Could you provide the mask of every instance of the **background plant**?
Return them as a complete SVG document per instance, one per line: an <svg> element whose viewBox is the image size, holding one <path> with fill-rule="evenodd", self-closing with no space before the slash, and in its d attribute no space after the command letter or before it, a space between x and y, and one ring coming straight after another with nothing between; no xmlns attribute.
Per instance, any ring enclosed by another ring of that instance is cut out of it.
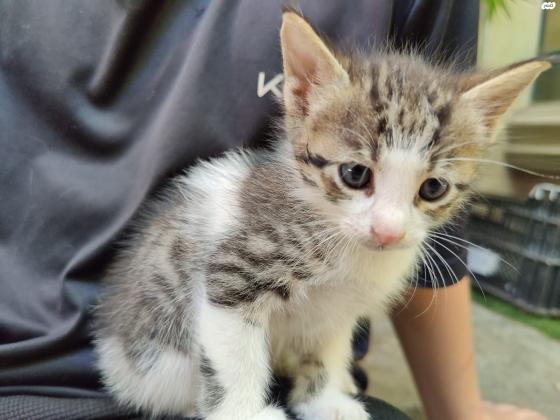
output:
<svg viewBox="0 0 560 420"><path fill-rule="evenodd" d="M501 10L507 14L508 14L507 4L515 0L485 0L486 6L488 11L487 15L488 19L491 19Z"/></svg>

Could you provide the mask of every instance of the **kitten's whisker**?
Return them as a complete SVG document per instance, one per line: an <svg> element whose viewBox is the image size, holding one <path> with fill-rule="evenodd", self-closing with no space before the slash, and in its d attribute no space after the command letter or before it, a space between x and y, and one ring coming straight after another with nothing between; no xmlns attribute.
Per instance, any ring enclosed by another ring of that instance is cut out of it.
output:
<svg viewBox="0 0 560 420"><path fill-rule="evenodd" d="M432 282L432 286L437 286L438 284L437 282L438 280L434 270L428 258L429 258L429 254L428 250L424 247L424 243L422 246L422 250L426 259L428 269L428 273L430 277L435 281Z"/></svg>
<svg viewBox="0 0 560 420"><path fill-rule="evenodd" d="M432 261L440 277L438 278L441 280L442 284L442 287L445 283L445 280L442 272L440 268L435 259L435 255L433 255L427 254L428 258ZM425 245L427 245L433 252L433 249L429 244L425 243Z"/></svg>
<svg viewBox="0 0 560 420"><path fill-rule="evenodd" d="M458 276L457 275L454 271L449 264L436 249L436 248L431 246L430 244L426 242L425 245L427 245L431 250L434 254L435 257L439 258L439 259L444 265L451 279L452 284L455 284L459 282ZM447 299L446 299L444 304L447 305ZM443 295L446 296L448 295Z"/></svg>
<svg viewBox="0 0 560 420"><path fill-rule="evenodd" d="M437 306L439 295L438 296L439 287L439 283L434 269L434 275L433 279L435 279L435 285L433 285L432 289L434 293L433 292L433 297L431 302L427 309L428 310L431 308L432 304ZM436 262L430 254L428 252L427 256L430 262L430 265L435 266L440 273L440 276L442 276L441 272ZM443 282L443 277L442 280Z"/></svg>
<svg viewBox="0 0 560 420"><path fill-rule="evenodd" d="M483 296L485 300L485 295L480 283L474 273L469 268L467 263L466 263L455 252L448 247L437 240L437 239L433 237L431 238L437 245L441 246L454 255L463 265L472 276L473 278L476 282L483 295Z"/></svg>
<svg viewBox="0 0 560 420"><path fill-rule="evenodd" d="M435 153L432 153L431 157L435 157L445 153L448 153L453 150L464 146L473 145L480 145L480 141L474 141L470 140L472 141L467 141L459 143L453 143L449 145L438 148L435 149ZM502 139L504 140L496 139L490 147L494 147L501 144L509 144L509 136L508 139ZM484 147L485 150L489 149L489 146ZM449 139L452 140L454 139Z"/></svg>
<svg viewBox="0 0 560 420"><path fill-rule="evenodd" d="M427 256L428 252L424 246L422 244L421 249L423 254L422 255L422 259L424 266L428 271L428 273L427 274L437 282L437 279L428 260L427 261ZM432 282L432 286L434 289L434 282Z"/></svg>
<svg viewBox="0 0 560 420"><path fill-rule="evenodd" d="M423 260L425 264L428 269L428 274L434 281L435 282L431 282L433 288L435 289L435 285L437 285L437 280L438 280L433 267L429 259L428 260L429 255L428 251L422 243L421 248L421 249L425 258L425 260Z"/></svg>
<svg viewBox="0 0 560 420"><path fill-rule="evenodd" d="M328 245L323 251L323 255L325 255L325 260L330 261L331 256L345 236L339 229L334 229L336 230L325 237L319 239L321 241L313 243L314 238L310 238L311 248L305 253L303 258L310 258L325 245Z"/></svg>
<svg viewBox="0 0 560 420"><path fill-rule="evenodd" d="M409 284L409 289L410 291L410 286L412 286L412 281L414 278L414 287L413 287L409 297L405 303L397 313L397 315L399 314L408 307L413 298L418 286L419 271L420 261L416 261L415 268L415 272L414 277L410 279ZM422 250L418 255L422 263L422 265L424 269L424 274L425 272L425 265L422 254Z"/></svg>
<svg viewBox="0 0 560 420"><path fill-rule="evenodd" d="M312 252L316 252L322 250L324 257L325 261L330 261L332 254L340 240L340 234L336 233L325 239L313 246Z"/></svg>
<svg viewBox="0 0 560 420"><path fill-rule="evenodd" d="M450 152L465 146L478 144L476 143L478 142L468 141L470 142L465 142L451 145L447 147L442 147L438 149L433 153L431 154L431 158L436 158L436 157ZM437 160L435 161L441 161L439 160L435 159Z"/></svg>
<svg viewBox="0 0 560 420"><path fill-rule="evenodd" d="M341 255L346 256L350 248L349 249L352 240L350 237L346 237L346 242L342 250L341 251Z"/></svg>
<svg viewBox="0 0 560 420"><path fill-rule="evenodd" d="M557 137L553 135L533 135L517 134L510 132L506 134L506 135L502 143L507 143L511 140L518 140L533 141L531 142L538 141L553 141L557 140Z"/></svg>
<svg viewBox="0 0 560 420"><path fill-rule="evenodd" d="M428 253L425 248L421 244L421 249L423 252L423 256L427 258L425 261L422 257L424 265L428 270L428 274L429 274L431 278L437 282L437 279L434 273L431 260ZM437 293L437 289L432 282L432 288L434 292L429 304L424 310L413 318L417 318L423 315L430 309L436 298Z"/></svg>
<svg viewBox="0 0 560 420"><path fill-rule="evenodd" d="M448 273L452 279L452 283L454 284L459 281L459 278L449 264L436 249L426 242L425 245L429 247L430 249L434 254L444 265ZM434 238L429 238L432 239Z"/></svg>
<svg viewBox="0 0 560 420"><path fill-rule="evenodd" d="M320 232L314 233L308 237L304 238L303 239L304 243L310 244L314 244L318 241L322 241L326 238L328 238L334 235L336 235L341 234L340 230L336 228L332 228L330 229L326 229Z"/></svg>
<svg viewBox="0 0 560 420"><path fill-rule="evenodd" d="M465 249L468 251L469 247L456 242L454 240L463 242L469 245L477 248L484 251L487 251L487 249L481 246L469 241L459 237L445 233L437 232L431 232L430 235L434 235L440 239L447 241L447 242ZM501 261L517 272L519 272L518 268L514 266L514 265L503 258L499 256L498 257Z"/></svg>
<svg viewBox="0 0 560 420"><path fill-rule="evenodd" d="M436 160L435 162L446 162L463 161L480 163L487 164L493 164L520 171L530 175L550 179L560 180L560 176L556 175L549 175L530 170L514 165L494 160L486 159L466 158L462 157L460 158L449 158Z"/></svg>
<svg viewBox="0 0 560 420"><path fill-rule="evenodd" d="M318 246L322 245L328 242L338 236L343 234L338 228L334 228L332 229L324 231L305 239L308 239L308 243Z"/></svg>

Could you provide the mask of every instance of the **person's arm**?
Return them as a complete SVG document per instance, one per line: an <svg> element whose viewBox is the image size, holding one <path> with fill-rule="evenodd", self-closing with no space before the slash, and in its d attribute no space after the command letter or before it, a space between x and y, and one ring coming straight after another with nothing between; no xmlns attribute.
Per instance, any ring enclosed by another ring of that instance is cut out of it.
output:
<svg viewBox="0 0 560 420"><path fill-rule="evenodd" d="M466 420L490 419L495 420L537 420L545 418L531 411L507 405L499 405L483 402L480 394L475 361L471 318L470 283L469 278L465 278L457 284L439 289L419 288L411 295L405 307L396 309L393 315L393 321L413 374L427 414L429 419Z"/></svg>

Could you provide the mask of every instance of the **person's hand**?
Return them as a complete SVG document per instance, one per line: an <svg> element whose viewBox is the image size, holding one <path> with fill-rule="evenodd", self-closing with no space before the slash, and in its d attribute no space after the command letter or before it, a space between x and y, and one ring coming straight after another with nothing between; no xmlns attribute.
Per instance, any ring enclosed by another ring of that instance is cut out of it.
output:
<svg viewBox="0 0 560 420"><path fill-rule="evenodd" d="M485 420L546 420L546 417L532 410L518 407L507 404L498 404L484 401L483 404L483 414L482 419Z"/></svg>

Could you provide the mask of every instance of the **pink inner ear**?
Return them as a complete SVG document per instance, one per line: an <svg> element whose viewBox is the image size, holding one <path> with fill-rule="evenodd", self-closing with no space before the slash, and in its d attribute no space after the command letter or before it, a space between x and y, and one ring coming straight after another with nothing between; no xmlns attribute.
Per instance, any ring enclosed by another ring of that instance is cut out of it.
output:
<svg viewBox="0 0 560 420"><path fill-rule="evenodd" d="M504 69L477 76L470 76L459 80L459 86L464 90L461 97L465 100L473 104L483 112L486 124L489 128L493 128L498 120L507 110L520 93L537 78L540 73L551 66L549 62L536 60L534 61L528 61L517 65L509 66Z"/></svg>
<svg viewBox="0 0 560 420"><path fill-rule="evenodd" d="M307 97L308 97L312 78L316 68L316 66L313 60L310 56L302 56L295 60L291 54L285 59L285 71L286 83L293 98L285 98L288 100L292 100L303 114L307 115L308 102Z"/></svg>
<svg viewBox="0 0 560 420"><path fill-rule="evenodd" d="M284 71L287 77L294 77L304 83L310 81L317 70L318 61L322 58L317 53L321 48L322 41L316 35L308 24L299 17L295 18L288 16L284 19L281 35L284 60Z"/></svg>
<svg viewBox="0 0 560 420"><path fill-rule="evenodd" d="M281 33L281 39L285 80L285 103L287 110L306 115L308 112L310 91L313 85L318 85L334 82L339 79L345 80L345 71L324 43L307 22L301 17L291 13L285 13Z"/></svg>
<svg viewBox="0 0 560 420"><path fill-rule="evenodd" d="M297 98L297 104L301 111L303 115L308 115L308 102L307 97L309 93L309 83L303 83L298 79L292 81L292 85L290 87L291 92L294 97Z"/></svg>
<svg viewBox="0 0 560 420"><path fill-rule="evenodd" d="M286 34L286 45L289 50L285 52L285 75L288 81L290 92L293 96L298 107L303 114L307 116L308 106L308 98L310 87L316 77L318 58L312 50L313 45L309 45L305 39L297 39L297 34Z"/></svg>

